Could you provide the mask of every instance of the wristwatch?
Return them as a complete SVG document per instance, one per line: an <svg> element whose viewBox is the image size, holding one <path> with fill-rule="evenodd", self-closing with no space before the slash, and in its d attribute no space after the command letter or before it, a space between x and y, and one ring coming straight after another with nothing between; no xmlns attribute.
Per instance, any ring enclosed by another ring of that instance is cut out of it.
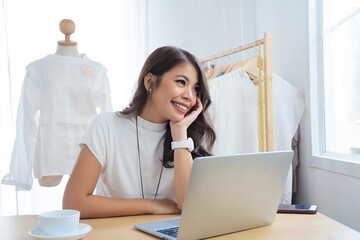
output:
<svg viewBox="0 0 360 240"><path fill-rule="evenodd" d="M173 141L171 144L172 151L173 150L177 148L187 148L191 153L194 149L194 143L192 138L190 137L188 138L186 139L188 140L178 141Z"/></svg>

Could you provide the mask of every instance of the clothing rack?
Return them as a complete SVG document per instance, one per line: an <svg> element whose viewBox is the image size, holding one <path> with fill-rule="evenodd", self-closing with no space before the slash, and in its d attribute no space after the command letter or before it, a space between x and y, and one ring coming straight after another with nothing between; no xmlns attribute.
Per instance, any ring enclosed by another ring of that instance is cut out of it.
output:
<svg viewBox="0 0 360 240"><path fill-rule="evenodd" d="M260 114L260 141L265 143L266 147L260 147L260 151L274 151L273 120L273 109L272 86L272 49L271 32L264 32L264 39L259 39L255 41L233 49L229 50L225 52L208 57L201 60L201 63L205 64L205 63L237 53L246 50L257 47L263 46L264 49L263 56L259 53L258 57L261 57L261 61L257 61L257 67L259 71L259 78L262 79L261 73L263 70L264 83L262 88L258 88L263 90L259 94L260 113L263 113L264 113L264 117ZM264 124L262 124L262 117L264 120Z"/></svg>

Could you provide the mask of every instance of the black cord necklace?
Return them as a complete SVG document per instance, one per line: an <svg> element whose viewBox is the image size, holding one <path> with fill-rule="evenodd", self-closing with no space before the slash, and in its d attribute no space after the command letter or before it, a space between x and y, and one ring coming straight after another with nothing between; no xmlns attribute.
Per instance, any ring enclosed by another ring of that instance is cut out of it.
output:
<svg viewBox="0 0 360 240"><path fill-rule="evenodd" d="M138 120L136 115L136 129L137 145L138 157L139 171L140 175L141 191L142 196L143 200L145 198L144 191L143 183L142 172L141 163L140 150L139 141L138 124ZM162 176L163 166L162 164L156 190L154 197L154 201L156 199L158 192L161 179Z"/></svg>

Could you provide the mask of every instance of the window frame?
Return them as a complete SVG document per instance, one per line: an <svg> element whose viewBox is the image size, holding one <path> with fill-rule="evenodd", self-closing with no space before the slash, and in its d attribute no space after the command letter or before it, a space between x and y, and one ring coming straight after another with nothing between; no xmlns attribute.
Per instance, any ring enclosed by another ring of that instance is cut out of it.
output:
<svg viewBox="0 0 360 240"><path fill-rule="evenodd" d="M322 24L323 14L322 16L323 1L309 0L309 4L308 8L309 14L309 65L310 87L310 102L311 124L312 154L312 160L310 164L311 167L325 170L357 178L360 178L360 162L359 155L330 152L326 151L325 128L324 95L323 55L322 28L323 30Z"/></svg>

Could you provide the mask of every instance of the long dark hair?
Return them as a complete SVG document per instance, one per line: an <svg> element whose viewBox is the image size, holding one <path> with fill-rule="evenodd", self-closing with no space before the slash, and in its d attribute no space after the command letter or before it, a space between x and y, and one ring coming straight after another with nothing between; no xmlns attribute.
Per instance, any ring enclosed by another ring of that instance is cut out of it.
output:
<svg viewBox="0 0 360 240"><path fill-rule="evenodd" d="M203 106L203 109L196 119L188 128L187 132L188 136L192 138L194 142L195 148L192 154L193 158L200 156L206 156L211 155L211 151L216 138L215 133L210 123L210 119L207 110L211 102L210 96L205 76L202 70L201 65L195 56L184 50L179 48L168 46L157 48L153 53L151 53L145 62L138 78L137 88L131 102L127 108L120 112L124 115L131 116L135 116L141 113L144 107L148 97L148 93L144 83L144 78L149 72L157 77L152 87L158 87L162 79L163 74L169 71L180 64L187 63L191 64L196 70L199 89L198 96ZM163 158L163 166L169 168L173 167L173 152L171 149L172 136L171 135L170 124L167 124L167 129L165 134Z"/></svg>

